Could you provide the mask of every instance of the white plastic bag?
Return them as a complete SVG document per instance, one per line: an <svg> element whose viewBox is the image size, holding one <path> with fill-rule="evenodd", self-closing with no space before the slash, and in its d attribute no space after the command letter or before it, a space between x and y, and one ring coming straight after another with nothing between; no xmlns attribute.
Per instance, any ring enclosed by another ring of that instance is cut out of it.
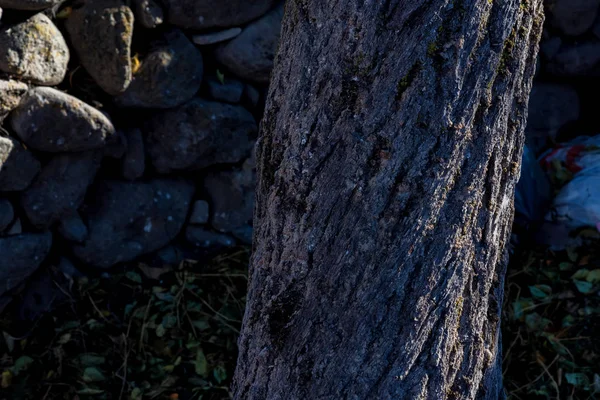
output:
<svg viewBox="0 0 600 400"><path fill-rule="evenodd" d="M546 221L555 221L567 227L571 230L583 227L597 227L600 231L600 135L592 137L580 137L559 146L542 155L540 162L550 177L559 184L564 184L554 199L550 211L546 216Z"/></svg>

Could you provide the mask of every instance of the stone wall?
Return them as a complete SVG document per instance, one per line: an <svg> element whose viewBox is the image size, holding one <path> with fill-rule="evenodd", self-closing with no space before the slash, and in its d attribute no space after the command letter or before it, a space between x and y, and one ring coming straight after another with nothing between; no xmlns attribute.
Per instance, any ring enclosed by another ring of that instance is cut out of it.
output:
<svg viewBox="0 0 600 400"><path fill-rule="evenodd" d="M0 146L0 296L18 289L34 271L52 267L72 272L73 268L107 268L145 256L150 262L175 264L184 257L196 257L206 249L251 242L255 171L252 153L278 38L283 7L277 0L92 0L82 1L38 0L0 0Z"/></svg>
<svg viewBox="0 0 600 400"><path fill-rule="evenodd" d="M598 15L600 0L548 0L545 5L546 17L545 27L540 47L540 54L536 79L530 100L527 140L529 145L538 153L558 142L565 141L581 135L595 135L600 133L600 120L598 116L596 96L600 88L600 19Z"/></svg>

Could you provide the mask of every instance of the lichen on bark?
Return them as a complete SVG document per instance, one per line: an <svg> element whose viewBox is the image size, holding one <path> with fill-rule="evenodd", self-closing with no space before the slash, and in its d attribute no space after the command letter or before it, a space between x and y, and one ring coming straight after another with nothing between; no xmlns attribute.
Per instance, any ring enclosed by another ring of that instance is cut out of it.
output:
<svg viewBox="0 0 600 400"><path fill-rule="evenodd" d="M496 399L502 397L499 317L503 293L506 243L513 215L512 199L521 155L528 100L543 17L541 0L529 1L526 8L519 1L457 0L390 0L382 2L305 0L288 2L257 153L259 180L247 310L239 343L240 351L233 390L237 399L475 399ZM513 31L518 33L509 49L505 44ZM359 60L369 71L349 67Z"/></svg>

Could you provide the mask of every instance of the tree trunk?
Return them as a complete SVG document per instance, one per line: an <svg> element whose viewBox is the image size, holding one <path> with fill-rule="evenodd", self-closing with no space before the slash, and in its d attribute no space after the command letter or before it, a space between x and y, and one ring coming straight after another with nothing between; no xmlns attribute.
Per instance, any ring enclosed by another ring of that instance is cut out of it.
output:
<svg viewBox="0 0 600 400"><path fill-rule="evenodd" d="M288 0L257 153L259 174L254 242L247 308L239 344L240 352L234 383L235 399L502 399L500 319L506 259L504 249L512 224L514 187L519 174L528 101L543 20L541 0Z"/></svg>

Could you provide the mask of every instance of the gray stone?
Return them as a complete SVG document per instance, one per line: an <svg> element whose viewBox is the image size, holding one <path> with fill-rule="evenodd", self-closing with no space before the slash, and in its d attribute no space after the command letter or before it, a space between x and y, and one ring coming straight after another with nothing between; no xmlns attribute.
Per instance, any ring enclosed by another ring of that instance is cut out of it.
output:
<svg viewBox="0 0 600 400"><path fill-rule="evenodd" d="M40 163L36 158L17 141L11 138L0 136L0 192L7 191L21 191L28 187L31 182L40 170Z"/></svg>
<svg viewBox="0 0 600 400"><path fill-rule="evenodd" d="M138 128L129 130L126 134L127 140L127 150L123 159L122 172L125 179L130 180L134 180L142 177L145 169L145 158L144 143L141 131Z"/></svg>
<svg viewBox="0 0 600 400"><path fill-rule="evenodd" d="M244 84L239 81L232 79L226 79L223 84L216 79L212 78L207 80L207 85L209 93L211 97L217 100L226 102L231 103L239 103L241 99L244 89Z"/></svg>
<svg viewBox="0 0 600 400"><path fill-rule="evenodd" d="M113 139L115 132L113 124L103 113L72 96L66 94L55 89L38 87L27 91L20 104L11 114L10 122L13 129L25 144L35 149L48 152L71 152L88 150L103 147L107 141Z"/></svg>
<svg viewBox="0 0 600 400"><path fill-rule="evenodd" d="M201 34L197 34L192 37L193 42L197 45L210 45L230 40L234 38L239 35L243 30L239 27L235 27L220 31Z"/></svg>
<svg viewBox="0 0 600 400"><path fill-rule="evenodd" d="M596 18L600 4L600 0L550 0L545 8L549 11L551 22L565 34L571 36L577 36L583 34L591 28Z"/></svg>
<svg viewBox="0 0 600 400"><path fill-rule="evenodd" d="M162 39L153 43L153 49L142 61L140 69L133 75L133 79L127 90L115 99L117 104L124 107L155 108L173 108L185 102L193 97L199 89L201 84L203 71L203 61L202 54L187 38L180 30L171 30L165 34Z"/></svg>
<svg viewBox="0 0 600 400"><path fill-rule="evenodd" d="M143 27L148 28L154 28L156 27L164 22L164 14L162 8L153 0L133 0L136 21L140 23Z"/></svg>
<svg viewBox="0 0 600 400"><path fill-rule="evenodd" d="M528 120L526 131L527 142L535 153L539 152L545 146L548 139L554 139L561 128L567 123L578 119L580 110L578 93L573 88L567 85L548 83L537 83L533 85L529 103Z"/></svg>
<svg viewBox="0 0 600 400"><path fill-rule="evenodd" d="M63 81L66 74L69 57L69 50L61 33L46 15L39 13L23 22L14 25L0 26L0 71L17 77L21 80L27 80L40 85L56 85Z"/></svg>
<svg viewBox="0 0 600 400"><path fill-rule="evenodd" d="M127 140L125 134L121 131L117 131L111 140L107 141L106 145L104 148L104 156L115 159L119 159L123 158L127 150Z"/></svg>
<svg viewBox="0 0 600 400"><path fill-rule="evenodd" d="M18 235L22 233L22 231L23 233L21 219L17 218L6 232L6 235L10 236L14 235Z"/></svg>
<svg viewBox="0 0 600 400"><path fill-rule="evenodd" d="M28 233L4 238L0 238L0 266L0 296L14 288L22 282L36 270L49 253L52 242L52 236L49 231L44 233Z"/></svg>
<svg viewBox="0 0 600 400"><path fill-rule="evenodd" d="M0 122L2 122L7 115L15 108L17 107L23 95L27 92L28 86L24 83L19 82L12 80L0 80Z"/></svg>
<svg viewBox="0 0 600 400"><path fill-rule="evenodd" d="M33 225L39 228L45 228L69 215L73 214L82 204L88 187L92 182L100 166L102 155L100 150L78 153L67 153L56 155L43 169L28 189L21 195L21 204L28 218Z"/></svg>
<svg viewBox="0 0 600 400"><path fill-rule="evenodd" d="M559 36L554 36L543 40L540 44L540 49L544 56L549 60L554 58L559 51L562 44L562 40Z"/></svg>
<svg viewBox="0 0 600 400"><path fill-rule="evenodd" d="M584 42L576 44L564 45L561 48L551 61L547 64L546 68L551 74L559 76L585 76L589 74L600 61L600 41L592 41L590 42Z"/></svg>
<svg viewBox="0 0 600 400"><path fill-rule="evenodd" d="M74 213L68 215L61 219L58 225L58 233L62 236L67 240L79 243L83 242L87 239L88 235L88 229L77 212L72 212Z"/></svg>
<svg viewBox="0 0 600 400"><path fill-rule="evenodd" d="M77 269L74 265L68 258L64 257L60 257L60 258L56 266L57 270L61 272L63 275L69 279L82 277L85 275L81 271Z"/></svg>
<svg viewBox="0 0 600 400"><path fill-rule="evenodd" d="M27 10L42 10L58 4L65 0L0 0L0 6L8 9Z"/></svg>
<svg viewBox="0 0 600 400"><path fill-rule="evenodd" d="M203 200L197 200L194 204L192 213L189 220L189 224L206 224L209 220L209 203Z"/></svg>
<svg viewBox="0 0 600 400"><path fill-rule="evenodd" d="M133 12L119 0L95 0L86 2L80 7L74 7L65 24L69 37L82 65L101 88L109 94L115 95L124 91L129 85L132 79L131 48L134 20Z"/></svg>
<svg viewBox="0 0 600 400"><path fill-rule="evenodd" d="M157 251L156 256L162 264L171 265L179 265L184 259L184 255L182 251L177 247L173 245L169 245Z"/></svg>
<svg viewBox="0 0 600 400"><path fill-rule="evenodd" d="M256 122L251 114L243 107L199 99L195 99L176 109L157 113L148 120L144 128L147 150L157 171L161 173L167 173L174 170L189 170L201 168L220 163L236 163L248 155L252 147L250 136L256 134L257 130Z"/></svg>
<svg viewBox="0 0 600 400"><path fill-rule="evenodd" d="M235 245L235 240L226 235L210 231L202 227L189 225L186 229L185 234L186 240L191 244L197 247L203 247L205 248L219 246L224 246L229 247Z"/></svg>
<svg viewBox="0 0 600 400"><path fill-rule="evenodd" d="M600 15L599 15L596 20L592 28L592 33L598 38L600 38Z"/></svg>
<svg viewBox="0 0 600 400"><path fill-rule="evenodd" d="M248 160L241 169L212 173L208 174L204 181L204 186L211 200L213 206L212 210L211 225L217 230L223 232L232 232L239 228L244 226L252 221L254 206L255 173L252 161Z"/></svg>
<svg viewBox="0 0 600 400"><path fill-rule="evenodd" d="M231 232L235 237L243 243L246 244L251 245L253 242L253 227L249 225L245 225L235 229Z"/></svg>
<svg viewBox="0 0 600 400"><path fill-rule="evenodd" d="M12 205L10 201L6 199L0 199L0 232L4 231L11 223L14 218L14 210Z"/></svg>
<svg viewBox="0 0 600 400"><path fill-rule="evenodd" d="M87 222L89 237L82 245L73 245L73 252L78 259L89 265L105 269L120 262L130 261L141 255L155 251L167 245L180 231L186 219L194 192L194 185L187 181L170 179L158 179L145 183L131 183L115 181L104 181L95 185L91 203L83 209L82 216Z"/></svg>
<svg viewBox="0 0 600 400"><path fill-rule="evenodd" d="M239 36L227 43L221 46L216 50L215 55L218 61L239 77L261 83L268 83L274 62L274 58L280 35L281 24L283 13L283 5L280 5L261 18L248 25Z"/></svg>
<svg viewBox="0 0 600 400"><path fill-rule="evenodd" d="M244 97L253 108L255 108L258 106L260 99L260 92L253 86L249 84L245 85L244 93Z"/></svg>
<svg viewBox="0 0 600 400"><path fill-rule="evenodd" d="M168 22L177 26L188 29L203 29L235 26L242 25L259 17L265 13L274 5L277 0L229 0L225 1L221 0L163 0L167 14Z"/></svg>

